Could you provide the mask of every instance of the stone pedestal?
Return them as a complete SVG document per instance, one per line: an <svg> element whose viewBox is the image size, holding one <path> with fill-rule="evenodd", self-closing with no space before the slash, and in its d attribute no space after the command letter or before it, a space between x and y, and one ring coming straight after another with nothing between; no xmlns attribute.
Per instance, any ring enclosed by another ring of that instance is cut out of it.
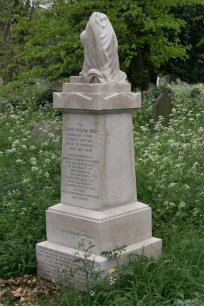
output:
<svg viewBox="0 0 204 306"><path fill-rule="evenodd" d="M113 267L115 263L100 255L102 251L111 251L118 246L127 245L126 251L121 256L121 262L126 262L128 254L135 253L157 258L161 252L161 240L152 237L152 219L150 207L137 201L135 171L132 120L132 112L141 106L141 93L131 93L130 84L113 85L109 84L86 84L80 83L80 77L72 77L70 84L64 84L62 93L54 93L54 107L63 112L62 166L61 171L61 203L51 207L46 211L47 241L37 244L37 261L38 275L43 278L51 280L57 276L58 271L62 266L66 269L72 267L74 258L77 251L76 246L76 241L83 236L94 240L95 244L93 251L95 262L101 269L106 270ZM77 271L78 280L82 280L83 276Z"/></svg>

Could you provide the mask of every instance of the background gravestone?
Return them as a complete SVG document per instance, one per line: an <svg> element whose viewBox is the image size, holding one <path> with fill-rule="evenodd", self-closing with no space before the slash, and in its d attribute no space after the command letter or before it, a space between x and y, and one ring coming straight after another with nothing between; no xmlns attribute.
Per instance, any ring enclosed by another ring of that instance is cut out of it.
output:
<svg viewBox="0 0 204 306"><path fill-rule="evenodd" d="M49 138L49 136L47 135L51 134L49 133L54 134L55 137L60 135L61 133L60 128L56 127L51 120L42 120L39 124L33 127L32 135L36 137L37 138Z"/></svg>
<svg viewBox="0 0 204 306"><path fill-rule="evenodd" d="M62 92L63 90L63 83L58 81L59 82L53 82L52 85L52 91L55 92Z"/></svg>
<svg viewBox="0 0 204 306"><path fill-rule="evenodd" d="M157 86L155 84L151 83L149 85L149 89L151 90L156 88Z"/></svg>
<svg viewBox="0 0 204 306"><path fill-rule="evenodd" d="M162 121L163 126L168 126L170 120L170 116L172 113L172 111L173 105L169 96L165 94L162 94L156 99L153 105L152 111L153 121L154 119L154 124L159 121L159 117L162 116L164 119L163 123Z"/></svg>
<svg viewBox="0 0 204 306"><path fill-rule="evenodd" d="M156 86L158 87L163 86L169 84L171 84L173 81L176 85L176 76L174 75L165 75L161 77L158 76L156 82Z"/></svg>

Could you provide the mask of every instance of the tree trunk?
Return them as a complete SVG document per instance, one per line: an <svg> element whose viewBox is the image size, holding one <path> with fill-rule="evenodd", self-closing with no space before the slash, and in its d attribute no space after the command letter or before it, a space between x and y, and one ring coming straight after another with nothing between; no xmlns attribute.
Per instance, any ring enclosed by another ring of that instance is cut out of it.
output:
<svg viewBox="0 0 204 306"><path fill-rule="evenodd" d="M139 87L141 91L147 90L148 89L151 82L155 83L156 77L156 75L153 67L150 61L145 60L143 56L143 51L140 49L137 50L137 55L133 57L130 67L130 79L133 89L137 87Z"/></svg>
<svg viewBox="0 0 204 306"><path fill-rule="evenodd" d="M147 77L144 70L144 61L141 49L138 49L137 51L137 55L133 57L130 67L131 83L133 87L134 88L139 87L141 91L145 90L148 86L148 84Z"/></svg>

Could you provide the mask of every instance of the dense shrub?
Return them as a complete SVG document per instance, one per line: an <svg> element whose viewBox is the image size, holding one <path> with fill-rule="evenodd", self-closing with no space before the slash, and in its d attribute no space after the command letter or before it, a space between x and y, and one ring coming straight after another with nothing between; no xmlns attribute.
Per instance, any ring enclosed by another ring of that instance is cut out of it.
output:
<svg viewBox="0 0 204 306"><path fill-rule="evenodd" d="M161 94L165 94L171 97L172 97L173 93L174 93L172 89L168 86L167 85L164 85L160 86L146 92L146 95L147 99L153 98L154 99L155 99L161 95Z"/></svg>
<svg viewBox="0 0 204 306"><path fill-rule="evenodd" d="M204 215L203 216L204 198L203 190L204 184L203 178L204 168L203 164L204 128L203 124L204 120L204 93L203 86L199 86L200 94L195 100L193 104L191 94L192 87L188 86L180 87L173 87L174 93L172 97L174 105L171 121L169 127L163 127L160 121L156 125L157 134L151 135L150 123L146 119L151 117L151 99L143 100L142 108L136 113L134 118L135 136L135 149L138 193L140 200L152 205L154 217L154 226L159 227L164 222L170 225L178 226L180 222L189 222L198 225L203 225Z"/></svg>
<svg viewBox="0 0 204 306"><path fill-rule="evenodd" d="M43 91L37 96L36 100L36 104L38 107L48 105L46 104L50 104L51 105L53 101L53 93L51 88L49 89L47 89Z"/></svg>
<svg viewBox="0 0 204 306"><path fill-rule="evenodd" d="M39 81L33 84L26 83L18 81L14 82L10 82L7 86L3 85L0 85L0 104L1 106L0 110L2 111L7 109L7 105L11 105L14 107L18 106L19 110L25 110L29 108L30 107L32 107L32 111L33 110L41 105L49 104L52 99L50 92L51 91L50 86L50 84L44 81Z"/></svg>

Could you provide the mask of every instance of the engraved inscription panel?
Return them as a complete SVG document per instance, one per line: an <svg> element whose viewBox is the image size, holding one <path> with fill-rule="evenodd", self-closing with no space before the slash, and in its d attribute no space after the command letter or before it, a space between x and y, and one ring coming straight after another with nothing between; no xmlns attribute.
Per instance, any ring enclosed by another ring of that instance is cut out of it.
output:
<svg viewBox="0 0 204 306"><path fill-rule="evenodd" d="M73 235L75 238L75 236L79 239L81 237L85 237L91 239L93 239L90 235L85 232L78 231L74 230L71 230L64 226L60 226L54 225L52 228L53 232L57 235L68 237L70 237L69 233L70 234ZM76 243L76 238L75 240L75 245Z"/></svg>
<svg viewBox="0 0 204 306"><path fill-rule="evenodd" d="M62 280L64 276L66 278L69 274L71 270L74 272L73 279L74 280L78 282L82 282L85 280L85 276L83 272L81 271L82 269L82 264L83 263L74 261L75 257L69 254L64 253L46 248L37 246L37 263L38 275L43 278L49 280L57 279Z"/></svg>
<svg viewBox="0 0 204 306"><path fill-rule="evenodd" d="M68 114L64 114L63 140L62 153L62 173L61 196L61 202L65 204L76 205L86 207L95 203L98 201L98 149L98 134L97 117L95 116L80 114Z"/></svg>

